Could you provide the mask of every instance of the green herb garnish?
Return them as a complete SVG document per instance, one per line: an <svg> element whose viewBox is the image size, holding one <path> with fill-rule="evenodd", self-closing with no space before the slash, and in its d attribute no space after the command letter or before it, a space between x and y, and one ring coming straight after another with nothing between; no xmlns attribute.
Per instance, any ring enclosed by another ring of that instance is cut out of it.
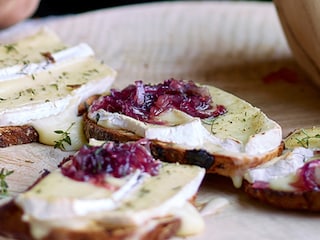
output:
<svg viewBox="0 0 320 240"><path fill-rule="evenodd" d="M216 118L204 118L206 119L201 119L201 120L203 124L212 125Z"/></svg>
<svg viewBox="0 0 320 240"><path fill-rule="evenodd" d="M201 118L202 123L208 125L210 125L211 129L210 130L212 134L216 134L216 133L213 128L214 124L214 123L217 118L213 117L210 118L202 119Z"/></svg>
<svg viewBox="0 0 320 240"><path fill-rule="evenodd" d="M303 147L308 148L309 146L309 140L315 138L320 138L320 134L317 134L313 136L308 135L306 131L303 129L301 132L306 136L300 139L296 137L295 139L297 140L297 143L301 144Z"/></svg>
<svg viewBox="0 0 320 240"><path fill-rule="evenodd" d="M142 188L140 191L139 196L140 198L146 195L147 193L148 195L151 191L151 190L146 188Z"/></svg>
<svg viewBox="0 0 320 240"><path fill-rule="evenodd" d="M58 141L54 141L55 145L54 144L54 148L58 148L62 150L65 150L65 148L64 144L66 143L70 145L72 144L71 141L70 134L70 130L75 123L74 121L68 128L68 129L64 131L65 130L55 130L54 133L61 135L61 137Z"/></svg>
<svg viewBox="0 0 320 240"><path fill-rule="evenodd" d="M2 168L0 171L0 196L2 196L2 197L7 195L8 193L8 188L9 188L8 184L6 180L6 177L10 175L15 171L12 170L10 171L5 168Z"/></svg>
<svg viewBox="0 0 320 240"><path fill-rule="evenodd" d="M54 88L56 88L54 89L58 91L59 89L59 88L58 84L54 83L49 85Z"/></svg>
<svg viewBox="0 0 320 240"><path fill-rule="evenodd" d="M7 53L14 52L12 51L17 52L16 45L14 44L7 44L3 46L5 47L3 48L5 48Z"/></svg>

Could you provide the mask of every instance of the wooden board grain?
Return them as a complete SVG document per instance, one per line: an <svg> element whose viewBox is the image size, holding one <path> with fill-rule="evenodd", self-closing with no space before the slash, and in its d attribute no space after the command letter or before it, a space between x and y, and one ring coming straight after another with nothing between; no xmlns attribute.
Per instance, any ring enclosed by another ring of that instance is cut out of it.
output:
<svg viewBox="0 0 320 240"><path fill-rule="evenodd" d="M166 2L105 9L78 15L31 20L0 33L0 41L6 42L43 26L51 28L68 44L86 42L92 46L100 59L117 70L119 75L113 87L122 87L139 79L155 83L168 78L188 79L219 87L240 97L260 108L271 118L277 121L282 126L284 136L296 128L319 125L320 109L320 101L319 90L303 72L293 59L280 25L273 3L238 2L190 1L186 2ZM317 239L319 232L318 225L320 218L319 214L311 214L281 211L261 204L251 200L238 189L234 188L230 180L216 176L208 176L200 189L199 200L203 202L213 199L222 198L227 200L227 204L217 212L205 216L207 227L203 234L187 239L194 240L214 239L223 240L238 238L250 240L257 239ZM23 174L30 175L29 182L44 167L40 164L29 172L22 168ZM12 176L11 182L15 191L20 191L26 185ZM15 159L15 167L19 169L19 160Z"/></svg>

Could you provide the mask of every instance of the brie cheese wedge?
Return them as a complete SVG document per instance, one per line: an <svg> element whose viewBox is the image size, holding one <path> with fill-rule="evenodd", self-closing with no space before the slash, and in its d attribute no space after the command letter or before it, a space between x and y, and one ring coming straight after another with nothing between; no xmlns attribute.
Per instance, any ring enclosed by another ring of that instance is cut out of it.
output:
<svg viewBox="0 0 320 240"><path fill-rule="evenodd" d="M68 150L76 150L86 142L82 133L82 126L81 117L77 116L79 104L91 96L97 94L102 94L108 91L116 76L116 72L110 67L104 64L95 58L94 52L88 45L83 43L72 47L65 46L58 37L48 30L42 30L34 35L21 40L15 43L0 45L0 51L3 61L0 61L0 126L19 125L30 124L38 131L41 143L53 145L61 139L61 135L55 133L55 131L67 131L72 141L70 146L67 144L63 146Z"/></svg>

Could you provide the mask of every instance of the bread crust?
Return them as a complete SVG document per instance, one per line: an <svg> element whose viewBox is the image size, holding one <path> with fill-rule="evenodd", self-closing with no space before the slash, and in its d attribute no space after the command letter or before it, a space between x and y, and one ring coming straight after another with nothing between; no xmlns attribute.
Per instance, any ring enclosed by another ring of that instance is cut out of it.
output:
<svg viewBox="0 0 320 240"><path fill-rule="evenodd" d="M86 240L121 240L130 239L138 233L138 239L145 240L165 240L175 235L180 227L181 223L180 219L168 216L157 220L157 224L146 231L140 232L141 229L131 228L124 228L108 229L96 230L86 229L82 231L71 230L63 228L54 228L43 238L40 240L79 240L77 239ZM18 240L34 240L30 231L30 225L26 222L22 220L23 212L15 203L12 199L10 202L0 207L0 236L17 239Z"/></svg>
<svg viewBox="0 0 320 240"><path fill-rule="evenodd" d="M80 116L87 112L90 105L102 95L97 94L95 95L93 95L86 99L86 100L79 104L78 109L78 116Z"/></svg>
<svg viewBox="0 0 320 240"><path fill-rule="evenodd" d="M314 212L316 211L320 211L320 191L279 191L268 188L255 188L252 184L247 181L243 181L243 189L249 196L262 202L278 208L290 210L295 210L310 211Z"/></svg>
<svg viewBox="0 0 320 240"><path fill-rule="evenodd" d="M0 236L2 236L15 239L22 239L27 240L31 239L30 231L29 228L28 224L25 223L27 222L22 221L22 215L23 213L21 209L16 205L15 204L13 200L12 200L7 203L3 205L1 205L0 210Z"/></svg>
<svg viewBox="0 0 320 240"><path fill-rule="evenodd" d="M191 164L200 166L205 168L208 173L216 173L228 177L237 175L242 173L249 168L255 167L272 159L282 153L283 149L283 144L281 144L275 149L262 156L258 156L253 159L249 157L241 159L241 162L236 158L231 157L218 154L213 155L202 149L187 150L177 145L156 140L151 140L151 151L155 158L168 162L178 162L182 164ZM105 128L99 125L94 121L88 118L87 114L83 114L84 132L87 139L94 138L98 140L106 140L122 142L131 141L135 141L142 138L132 132L124 130L118 129Z"/></svg>
<svg viewBox="0 0 320 240"><path fill-rule="evenodd" d="M38 133L35 128L29 125L23 125L21 126L6 126L0 127L0 147L7 147L13 145L17 145L35 142L39 142L39 137Z"/></svg>

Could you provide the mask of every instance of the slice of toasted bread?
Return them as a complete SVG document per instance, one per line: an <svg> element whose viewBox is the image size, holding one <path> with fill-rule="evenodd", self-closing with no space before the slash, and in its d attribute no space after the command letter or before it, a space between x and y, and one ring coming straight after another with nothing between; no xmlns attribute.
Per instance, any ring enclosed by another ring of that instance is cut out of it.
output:
<svg viewBox="0 0 320 240"><path fill-rule="evenodd" d="M245 175L245 179L243 186L244 191L250 196L260 201L270 205L284 209L295 210L316 211L320 211L320 183L318 173L320 166L319 161L320 157L319 153L320 145L320 127L313 127L305 129L299 129L291 133L284 141L285 145L285 149L282 155L268 163L248 170Z"/></svg>
<svg viewBox="0 0 320 240"><path fill-rule="evenodd" d="M215 104L224 106L228 112L217 117L212 121L208 122L204 121L197 121L197 118L188 117L182 116L186 119L186 123L177 124L167 130L157 134L158 128L155 124L151 125L134 119L118 113L111 113L104 110L97 110L84 115L84 131L87 138L94 138L104 140L122 141L135 140L145 137L152 140L151 148L154 155L164 161L185 163L199 165L206 168L208 172L215 173L231 177L238 186L244 171L249 168L262 164L279 155L282 151L282 133L281 128L277 123L270 119L259 109L237 97L220 89L210 86L200 86L208 89ZM150 129L154 129L152 138L147 133ZM180 130L174 130L176 126L182 126ZM208 138L212 139L207 141Z"/></svg>
<svg viewBox="0 0 320 240"><path fill-rule="evenodd" d="M36 130L31 126L27 125L22 125L24 126L14 126L0 127L0 147L7 147L13 145L17 145L30 143L39 141L39 136Z"/></svg>
<svg viewBox="0 0 320 240"><path fill-rule="evenodd" d="M244 181L243 186L246 193L250 196L268 205L283 209L292 210L315 211L320 211L320 191L281 191L275 190L268 188L261 188L255 187L250 183L248 181Z"/></svg>

